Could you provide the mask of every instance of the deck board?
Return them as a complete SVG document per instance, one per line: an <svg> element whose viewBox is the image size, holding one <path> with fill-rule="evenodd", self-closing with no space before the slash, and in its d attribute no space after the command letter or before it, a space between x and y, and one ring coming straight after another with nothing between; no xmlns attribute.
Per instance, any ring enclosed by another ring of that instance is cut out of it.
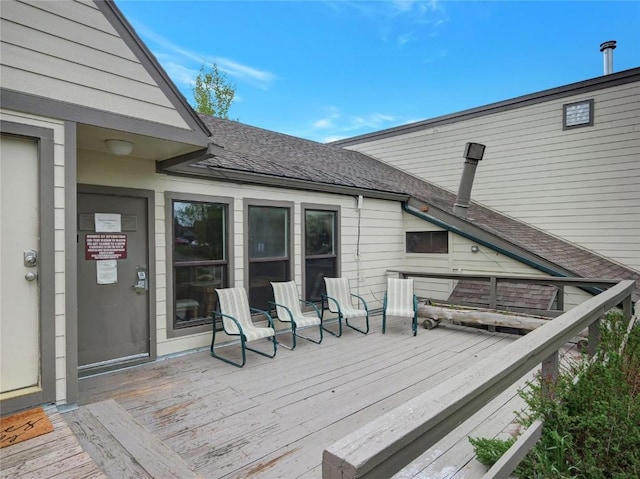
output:
<svg viewBox="0 0 640 479"><path fill-rule="evenodd" d="M207 350L176 356L128 369L81 379L79 409L64 415L69 422L77 421L76 430L81 439L92 442L78 458L71 476L52 469L49 477L95 477L97 465L82 461L90 456L97 457L100 448L113 451L113 465L98 462L104 470L123 477L149 477L110 442L106 432L88 417L93 404L112 400L199 476L214 479L261 478L312 479L321 477L322 451L332 443L391 409L439 384L475 362L517 339L513 336L451 325L443 325L433 330L419 329L417 337L412 337L408 321L390 320L385 336L380 333L380 320L372 320L372 331L366 336L346 328L341 339L327 334L321 346L300 339L294 352L279 347L277 357L271 360L247 351L247 366L239 369L212 358ZM498 435L507 430L519 401L515 387L487 404L484 409L403 470L401 478L475 477L484 469L473 458L467 435ZM15 451L12 464L19 465L47 453L47 443L34 444L22 452ZM239 346L221 347L222 354L239 357ZM67 439L60 438L61 445L76 439L67 429Z"/></svg>
<svg viewBox="0 0 640 479"><path fill-rule="evenodd" d="M55 407L44 408L54 428L52 432L25 441L0 450L0 477L4 478L45 479L59 478L74 479L102 479L106 477L92 459L83 449L61 414Z"/></svg>

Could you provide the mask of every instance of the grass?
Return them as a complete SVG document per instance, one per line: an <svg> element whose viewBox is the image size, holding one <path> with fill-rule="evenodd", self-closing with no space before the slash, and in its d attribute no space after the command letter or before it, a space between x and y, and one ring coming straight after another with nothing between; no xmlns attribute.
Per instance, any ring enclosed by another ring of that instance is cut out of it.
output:
<svg viewBox="0 0 640 479"><path fill-rule="evenodd" d="M551 399L542 394L544 380L540 377L520 394L529 408L517 417L518 422L527 427L537 418L542 418L544 422L542 437L514 472L521 479L570 479L623 479L640 478L640 327L636 327L630 332L626 346L621 347L626 331L626 325L621 313L609 312L601 325L601 340L596 362L583 361L562 372L555 384L545 386L552 389ZM470 438L479 461L488 466L493 465L515 440Z"/></svg>

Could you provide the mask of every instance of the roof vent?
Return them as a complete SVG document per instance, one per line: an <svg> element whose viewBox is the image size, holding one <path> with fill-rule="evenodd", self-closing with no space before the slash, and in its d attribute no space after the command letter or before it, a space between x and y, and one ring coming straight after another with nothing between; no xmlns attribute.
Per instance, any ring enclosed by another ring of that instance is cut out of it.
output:
<svg viewBox="0 0 640 479"><path fill-rule="evenodd" d="M600 51L603 52L604 62L604 75L608 75L613 73L613 51L616 47L617 41L613 40L604 42L600 45Z"/></svg>
<svg viewBox="0 0 640 479"><path fill-rule="evenodd" d="M466 143L464 155L465 161L457 197L453 207L454 214L463 218L466 218L469 205L472 186L478 161L482 160L486 146L478 143Z"/></svg>

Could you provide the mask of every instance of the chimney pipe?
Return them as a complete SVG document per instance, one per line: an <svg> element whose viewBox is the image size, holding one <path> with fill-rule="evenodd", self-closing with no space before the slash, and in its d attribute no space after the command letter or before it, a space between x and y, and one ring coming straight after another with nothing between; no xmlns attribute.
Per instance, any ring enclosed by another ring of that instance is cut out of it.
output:
<svg viewBox="0 0 640 479"><path fill-rule="evenodd" d="M603 42L600 46L600 51L603 52L604 62L604 75L608 75L613 73L613 51L616 47L617 42L615 40Z"/></svg>
<svg viewBox="0 0 640 479"><path fill-rule="evenodd" d="M466 143L464 155L465 161L457 197L453 207L453 213L463 218L466 218L469 205L472 186L478 161L482 160L486 146L478 143Z"/></svg>

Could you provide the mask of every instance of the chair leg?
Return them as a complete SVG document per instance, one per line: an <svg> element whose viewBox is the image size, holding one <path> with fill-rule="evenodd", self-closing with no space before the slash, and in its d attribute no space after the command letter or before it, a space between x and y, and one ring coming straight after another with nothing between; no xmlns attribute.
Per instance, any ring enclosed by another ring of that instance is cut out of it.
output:
<svg viewBox="0 0 640 479"><path fill-rule="evenodd" d="M369 327L369 319L368 314L365 319L366 323L366 329L364 330L358 328L350 324L347 318L345 318L345 324L352 329L359 332L363 334L368 334L370 328Z"/></svg>
<svg viewBox="0 0 640 479"><path fill-rule="evenodd" d="M341 337L343 331L342 328L342 316L340 313L338 316L338 331L337 333L325 327L323 322L322 326L321 326L323 330L337 337Z"/></svg>
<svg viewBox="0 0 640 479"><path fill-rule="evenodd" d="M216 358L222 360L222 361L235 366L241 368L245 365L246 361L246 354L245 350L246 346L246 341L243 335L240 336L242 356L242 362L238 363L234 361L216 354L215 352L214 343L215 333L214 333L211 346L211 355Z"/></svg>
<svg viewBox="0 0 640 479"><path fill-rule="evenodd" d="M412 322L412 326L413 336L416 336L417 334L417 314L414 314Z"/></svg>
<svg viewBox="0 0 640 479"><path fill-rule="evenodd" d="M382 334L385 334L386 326L386 312L387 311L383 310L382 323Z"/></svg>
<svg viewBox="0 0 640 479"><path fill-rule="evenodd" d="M277 341L280 345L286 349L291 350L295 349L296 345L296 337L295 326L293 322L291 324L291 330L292 344L293 345L289 346L280 341ZM287 334L289 333L285 333L283 334Z"/></svg>
<svg viewBox="0 0 640 479"><path fill-rule="evenodd" d="M276 354L277 350L277 342L276 340L275 335L270 337L273 344L273 352L272 354L266 353L262 351L257 350L245 345L245 348L251 351L266 357L270 358L274 358Z"/></svg>
<svg viewBox="0 0 640 479"><path fill-rule="evenodd" d="M299 337L314 343L317 344L321 344L321 343L323 339L323 329L322 322L319 326L319 339L315 340L309 337L301 335L296 332L295 335Z"/></svg>

